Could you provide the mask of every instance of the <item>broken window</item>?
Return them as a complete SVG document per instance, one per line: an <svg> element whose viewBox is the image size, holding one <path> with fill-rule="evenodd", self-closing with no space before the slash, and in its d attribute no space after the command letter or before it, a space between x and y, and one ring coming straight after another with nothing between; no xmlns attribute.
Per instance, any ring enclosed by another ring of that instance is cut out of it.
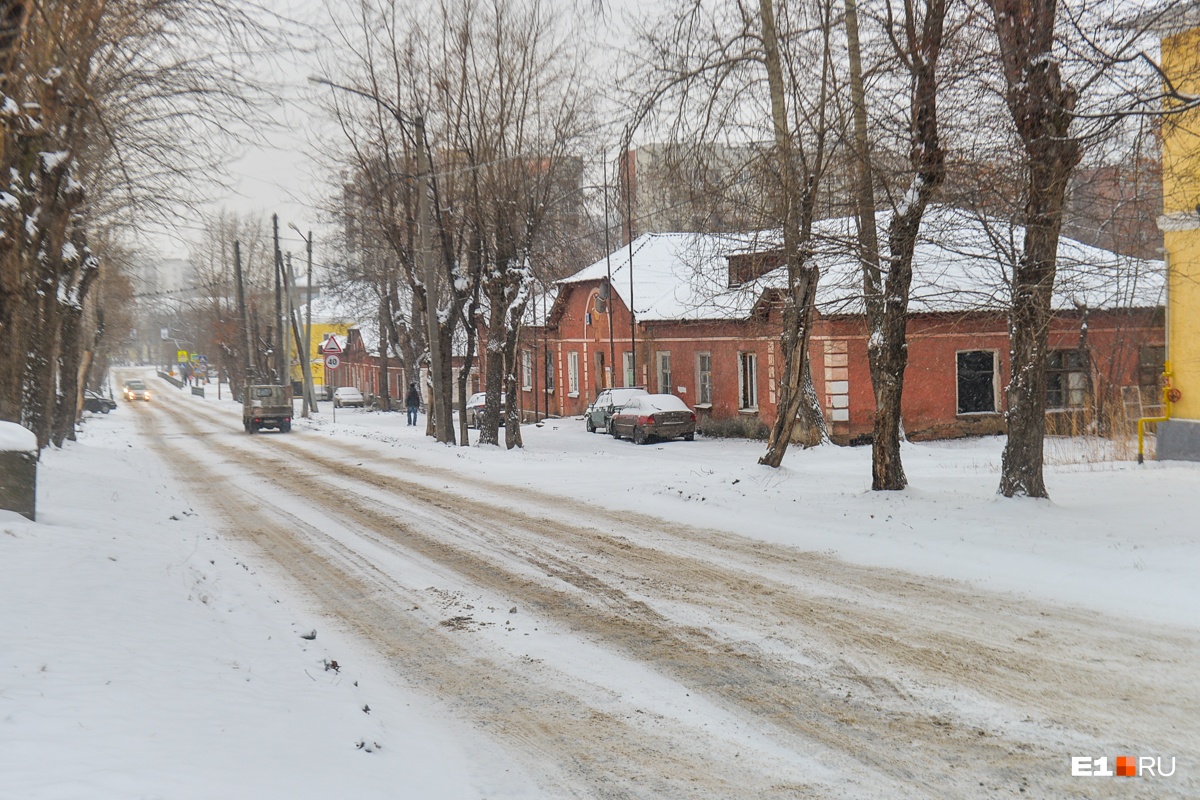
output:
<svg viewBox="0 0 1200 800"><path fill-rule="evenodd" d="M757 391L757 357L755 353L749 352L738 352L739 366L739 410L757 410L758 406Z"/></svg>
<svg viewBox="0 0 1200 800"><path fill-rule="evenodd" d="M1081 408L1085 405L1087 397L1087 367L1083 353L1078 350L1055 350L1050 352L1047 361L1047 409Z"/></svg>

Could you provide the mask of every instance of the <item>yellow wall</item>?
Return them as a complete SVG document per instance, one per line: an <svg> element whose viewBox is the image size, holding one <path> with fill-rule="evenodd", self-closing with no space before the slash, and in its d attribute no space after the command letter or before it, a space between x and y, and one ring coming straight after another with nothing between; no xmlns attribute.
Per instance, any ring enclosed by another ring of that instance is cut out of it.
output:
<svg viewBox="0 0 1200 800"><path fill-rule="evenodd" d="M1200 209L1200 109L1166 118L1163 127L1164 240L1169 269L1168 284L1168 356L1173 374L1171 382L1183 394L1172 410L1172 416L1200 421ZM1183 92L1200 93L1200 27L1163 39L1163 65L1166 72Z"/></svg>
<svg viewBox="0 0 1200 800"><path fill-rule="evenodd" d="M319 349L327 334L336 334L344 347L349 326L344 324L332 324L313 322L312 327L312 334L313 352L311 356L313 360L312 367L313 382L315 386L331 385L326 383L323 356ZM292 379L297 381L302 380L302 371L296 356L296 350L293 346L292 357L293 361L292 374ZM303 325L300 331L303 335Z"/></svg>

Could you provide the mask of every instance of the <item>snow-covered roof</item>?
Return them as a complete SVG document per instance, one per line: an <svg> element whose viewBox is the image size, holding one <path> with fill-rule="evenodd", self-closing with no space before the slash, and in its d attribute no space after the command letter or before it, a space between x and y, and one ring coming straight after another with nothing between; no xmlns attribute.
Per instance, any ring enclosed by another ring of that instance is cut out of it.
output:
<svg viewBox="0 0 1200 800"><path fill-rule="evenodd" d="M744 235L682 233L646 234L632 242L633 308L641 321L745 319L765 292L786 287L786 273L782 267L737 287L729 287L729 256L777 249L778 233L770 232ZM1022 227L946 207L932 207L927 211L914 257L910 309L911 313L1005 310L1009 307L1009 277L1025 236ZM1165 303L1165 276L1162 262L1131 258L1065 238L1060 240L1054 308L1064 310L1084 306L1093 309L1156 307ZM861 268L854 252L855 222L851 217L818 221L814 226L816 253L812 261L821 269L817 305L823 315L863 313ZM630 247L625 247L559 283L565 286L604 279L611 269L613 291L629 306ZM880 212L880 228L886 230L887 212Z"/></svg>

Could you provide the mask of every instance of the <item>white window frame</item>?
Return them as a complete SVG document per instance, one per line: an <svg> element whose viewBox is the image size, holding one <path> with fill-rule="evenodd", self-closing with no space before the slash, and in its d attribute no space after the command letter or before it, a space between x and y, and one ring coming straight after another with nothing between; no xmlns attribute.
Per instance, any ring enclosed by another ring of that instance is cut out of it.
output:
<svg viewBox="0 0 1200 800"><path fill-rule="evenodd" d="M624 386L631 387L636 385L636 377L634 367L634 355L632 351L626 351L622 353L622 362L624 377Z"/></svg>
<svg viewBox="0 0 1200 800"><path fill-rule="evenodd" d="M990 348L973 348L969 349L956 350L955 357L955 404L957 416L978 416L995 415L1000 413L1000 355L998 350ZM991 352L993 361L992 376L993 411L962 411L961 399L959 395L960 378L959 373L959 354L973 352Z"/></svg>
<svg viewBox="0 0 1200 800"><path fill-rule="evenodd" d="M711 407L713 390L712 383L712 355L710 351L697 352L695 357L696 375L696 406ZM707 359L708 365L707 371L702 366L702 359Z"/></svg>
<svg viewBox="0 0 1200 800"><path fill-rule="evenodd" d="M568 397L579 397L579 353L575 351L568 352L568 373L567 377L568 381Z"/></svg>
<svg viewBox="0 0 1200 800"><path fill-rule="evenodd" d="M656 372L658 392L662 394L669 394L673 392L671 364L671 355L670 351L656 351Z"/></svg>
<svg viewBox="0 0 1200 800"><path fill-rule="evenodd" d="M530 350L526 349L521 351L522 373L522 387L524 391L532 391L533 363L533 355Z"/></svg>
<svg viewBox="0 0 1200 800"><path fill-rule="evenodd" d="M752 351L738 351L738 376L739 386L738 405L739 411L756 412L759 407L758 392L757 353Z"/></svg>

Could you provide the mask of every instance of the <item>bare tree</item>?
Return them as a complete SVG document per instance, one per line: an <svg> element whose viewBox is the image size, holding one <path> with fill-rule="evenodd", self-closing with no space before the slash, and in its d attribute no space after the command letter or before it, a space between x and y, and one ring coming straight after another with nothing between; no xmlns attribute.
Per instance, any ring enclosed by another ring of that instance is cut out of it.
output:
<svg viewBox="0 0 1200 800"><path fill-rule="evenodd" d="M879 251L867 121L867 102L863 84L856 0L845 0L854 120L854 152L859 165L856 197L860 260L863 268L864 295L868 329L868 355L875 399L872 463L872 488L876 490L902 490L907 484L900 453L902 399L907 357L906 333L913 258L924 211L945 177L945 153L941 143L938 122L938 61L942 47L948 0L926 0L921 4L904 2L902 19L895 20L890 1L886 7L885 30L905 77L909 92L908 123L911 181L899 202L893 202L888 223L886 260Z"/></svg>
<svg viewBox="0 0 1200 800"><path fill-rule="evenodd" d="M770 144L756 149L761 155L763 171L771 176L771 189L764 193L760 227L780 229L788 283L783 294L782 372L779 379L777 413L766 452L759 463L779 467L799 419L806 447L828 438L808 367L808 348L819 276L813 260L812 224L817 215L821 188L841 120L833 100L839 90L831 46L834 21L833 4L822 1L788 4L763 0L749 2L677 3L661 27L646 38L650 54L651 91L645 92L633 125L643 126L663 117L674 140L710 141L716 138L747 144L764 138ZM765 128L754 125L757 119L768 120Z"/></svg>
<svg viewBox="0 0 1200 800"><path fill-rule="evenodd" d="M1071 177L1087 147L1107 137L1133 115L1175 113L1195 105L1197 98L1181 96L1155 65L1149 51L1154 43L1148 35L1168 14L1178 13L1181 4L1167 3L1133 19L1115 18L1112 4L1047 0L989 0L993 18L1005 104L1022 149L1024 174L1022 222L1025 233L1022 251L1013 272L1010 323L1012 378L1006 391L1008 432L999 490L1004 496L1048 497L1043 475L1045 426L1047 341L1058 249ZM1163 99L1173 101L1168 109L1162 106Z"/></svg>
<svg viewBox="0 0 1200 800"><path fill-rule="evenodd" d="M583 118L582 61L566 47L566 32L549 5L539 0L427 2L412 5L381 0L361 5L353 27L341 26L342 49L354 54L354 62L344 78L324 80L344 91L333 108L353 152L356 178L369 185L381 230L420 309L431 321L428 332L436 437L453 442L451 353L457 331L465 324L467 344L473 344L479 311L487 315L489 413L484 414L483 442L498 442L499 396L506 382L514 379L512 365L532 273L530 267L543 217ZM519 424L507 425L509 446L519 444ZM518 392L510 391L509 418L517 419ZM345 97L371 100L354 106ZM436 266L430 274L420 264ZM420 208L428 201L428 218Z"/></svg>
<svg viewBox="0 0 1200 800"><path fill-rule="evenodd" d="M0 205L0 332L24 358L6 359L0 370L0 418L18 420L36 433L40 444L59 443L72 432L78 404L80 365L89 338L82 329L89 292L99 275L100 263L88 247L88 239L105 225L120 225L132 213L165 206L183 195L182 186L208 155L225 154L219 135L233 119L224 113L239 105L240 82L226 78L237 47L219 47L256 28L243 12L221 0L40 0L4 7L4 70L0 85L3 126L0 169L8 178Z"/></svg>

